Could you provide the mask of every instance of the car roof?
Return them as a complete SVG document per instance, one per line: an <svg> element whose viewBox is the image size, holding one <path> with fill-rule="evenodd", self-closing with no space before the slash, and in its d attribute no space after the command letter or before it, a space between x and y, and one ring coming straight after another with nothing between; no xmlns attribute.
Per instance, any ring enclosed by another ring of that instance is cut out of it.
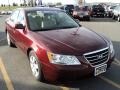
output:
<svg viewBox="0 0 120 90"><path fill-rule="evenodd" d="M23 10L27 12L28 11L34 11L38 10L47 11L63 11L61 9L53 7L27 7L23 8L17 8L17 10Z"/></svg>

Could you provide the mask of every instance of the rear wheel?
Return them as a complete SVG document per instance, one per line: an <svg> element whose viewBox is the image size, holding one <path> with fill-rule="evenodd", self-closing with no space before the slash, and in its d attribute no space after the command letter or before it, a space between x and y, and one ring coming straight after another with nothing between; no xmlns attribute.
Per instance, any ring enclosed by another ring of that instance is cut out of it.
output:
<svg viewBox="0 0 120 90"><path fill-rule="evenodd" d="M119 15L117 19L118 21L119 23L120 21L120 17Z"/></svg>
<svg viewBox="0 0 120 90"><path fill-rule="evenodd" d="M44 79L43 75L40 61L39 61L37 56L33 50L31 52L30 50L29 56L29 60L32 73L36 80L41 81L45 80Z"/></svg>
<svg viewBox="0 0 120 90"><path fill-rule="evenodd" d="M115 15L114 16L113 14L112 19L115 20Z"/></svg>
<svg viewBox="0 0 120 90"><path fill-rule="evenodd" d="M9 33L7 31L7 43L9 47L13 47L14 45L11 41L11 39Z"/></svg>
<svg viewBox="0 0 120 90"><path fill-rule="evenodd" d="M89 21L90 21L90 17L87 17L86 20Z"/></svg>

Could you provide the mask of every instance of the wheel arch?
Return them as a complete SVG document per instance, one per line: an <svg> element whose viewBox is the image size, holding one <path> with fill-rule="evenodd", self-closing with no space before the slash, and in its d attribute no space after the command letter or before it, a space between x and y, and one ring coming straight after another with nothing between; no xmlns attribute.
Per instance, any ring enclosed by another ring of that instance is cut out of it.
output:
<svg viewBox="0 0 120 90"><path fill-rule="evenodd" d="M8 31L6 27L5 32L7 35L7 31Z"/></svg>
<svg viewBox="0 0 120 90"><path fill-rule="evenodd" d="M29 55L30 51L32 51L34 49L30 47L30 48L27 49L27 56L29 59Z"/></svg>

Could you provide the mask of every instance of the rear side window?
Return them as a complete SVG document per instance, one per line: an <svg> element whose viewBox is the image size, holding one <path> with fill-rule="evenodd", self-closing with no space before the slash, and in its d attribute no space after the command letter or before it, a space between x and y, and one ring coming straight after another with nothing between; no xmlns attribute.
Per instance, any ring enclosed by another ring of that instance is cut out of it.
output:
<svg viewBox="0 0 120 90"><path fill-rule="evenodd" d="M17 22L17 19L19 14L19 10L15 10L17 11L14 11L10 18L11 21L15 23Z"/></svg>
<svg viewBox="0 0 120 90"><path fill-rule="evenodd" d="M22 11L20 11L18 16L18 20L17 21L22 24L25 25L25 23L24 12Z"/></svg>
<svg viewBox="0 0 120 90"><path fill-rule="evenodd" d="M119 7L119 14L120 12L120 5Z"/></svg>

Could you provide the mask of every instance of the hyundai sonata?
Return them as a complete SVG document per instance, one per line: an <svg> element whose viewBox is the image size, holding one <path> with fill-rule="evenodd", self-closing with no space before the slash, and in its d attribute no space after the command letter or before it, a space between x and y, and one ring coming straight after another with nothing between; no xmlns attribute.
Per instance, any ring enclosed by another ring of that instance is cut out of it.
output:
<svg viewBox="0 0 120 90"><path fill-rule="evenodd" d="M114 59L114 51L112 43L108 38L84 27L78 23L78 22L68 15L63 11L59 9L46 7L33 7L29 8L21 8L14 10L13 14L7 19L6 20L6 29L7 41L9 46L14 46L18 47L28 56L31 69L33 76L38 80L43 80L43 78L47 80L54 81L61 80L66 79L64 80L71 79L77 79L80 77L87 75L92 74L96 76L102 73L106 72L107 68L110 67L111 63Z"/></svg>

